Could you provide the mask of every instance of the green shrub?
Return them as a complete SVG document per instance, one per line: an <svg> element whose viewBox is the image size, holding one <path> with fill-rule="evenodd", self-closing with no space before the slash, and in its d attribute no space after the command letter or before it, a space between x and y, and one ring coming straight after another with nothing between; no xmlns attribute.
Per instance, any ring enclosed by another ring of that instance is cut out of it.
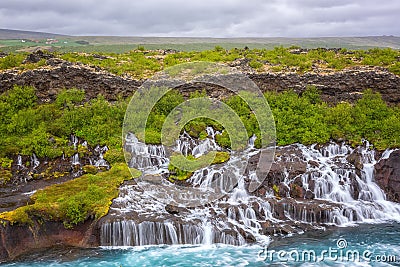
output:
<svg viewBox="0 0 400 267"><path fill-rule="evenodd" d="M10 54L4 57L0 58L0 68L1 70L10 69L20 66L25 58L25 55L21 53L17 54Z"/></svg>
<svg viewBox="0 0 400 267"><path fill-rule="evenodd" d="M63 90L58 94L56 99L55 101L55 105L59 108L65 107L70 108L74 107L72 106L80 103L84 100L85 96L85 92L82 90L78 90L80 89L72 88L74 89Z"/></svg>
<svg viewBox="0 0 400 267"><path fill-rule="evenodd" d="M125 162L125 159L124 154L122 149L110 149L104 154L104 158L109 164L113 165L116 163L121 163Z"/></svg>

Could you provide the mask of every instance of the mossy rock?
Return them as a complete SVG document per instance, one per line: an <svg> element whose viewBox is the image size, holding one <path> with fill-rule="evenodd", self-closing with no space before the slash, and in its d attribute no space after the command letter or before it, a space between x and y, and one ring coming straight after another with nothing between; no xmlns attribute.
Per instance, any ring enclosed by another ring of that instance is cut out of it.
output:
<svg viewBox="0 0 400 267"><path fill-rule="evenodd" d="M11 211L0 213L0 221L7 221L13 224L33 224L33 217L37 220L42 220L63 221L66 228L71 228L75 225L84 221L89 217L93 216L98 219L107 214L113 199L118 196L118 188L125 180L129 180L133 178L125 163L121 163L113 166L109 171L96 174L86 174L78 178L62 183L49 186L34 193L31 198L31 204L23 206ZM142 173L138 171L133 173L138 176Z"/></svg>
<svg viewBox="0 0 400 267"><path fill-rule="evenodd" d="M12 176L12 175L11 171L2 169L0 169L0 186L3 186L4 185L11 180Z"/></svg>
<svg viewBox="0 0 400 267"><path fill-rule="evenodd" d="M92 165L86 165L82 168L84 172L84 173L91 174L97 174L99 170L98 169L96 166Z"/></svg>
<svg viewBox="0 0 400 267"><path fill-rule="evenodd" d="M80 157L82 157L87 154L88 154L89 151L87 146L78 145L78 146L77 150Z"/></svg>
<svg viewBox="0 0 400 267"><path fill-rule="evenodd" d="M64 157L69 157L73 156L76 152L76 150L74 150L74 148L70 146L66 147L65 147L63 151L64 155L66 156Z"/></svg>

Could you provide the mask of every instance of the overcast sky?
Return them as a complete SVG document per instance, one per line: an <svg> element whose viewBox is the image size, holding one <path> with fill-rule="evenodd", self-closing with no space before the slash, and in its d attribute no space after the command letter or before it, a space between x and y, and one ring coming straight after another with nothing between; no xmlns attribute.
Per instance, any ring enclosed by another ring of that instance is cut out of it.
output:
<svg viewBox="0 0 400 267"><path fill-rule="evenodd" d="M216 37L307 37L340 36L393 35L400 36L399 18L400 10L400 0L241 0L103 0L0 0L0 28L39 31L75 35L114 35L137 36L171 36Z"/></svg>

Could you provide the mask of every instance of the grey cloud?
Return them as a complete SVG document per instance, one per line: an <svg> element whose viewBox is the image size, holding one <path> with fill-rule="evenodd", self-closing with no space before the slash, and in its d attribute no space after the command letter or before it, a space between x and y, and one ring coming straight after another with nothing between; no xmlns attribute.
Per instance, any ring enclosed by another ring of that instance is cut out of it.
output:
<svg viewBox="0 0 400 267"><path fill-rule="evenodd" d="M78 35L92 34L97 35L176 36L244 37L249 36L263 37L276 36L296 37L327 36L384 35L400 35L400 30L397 26L397 18L400 11L400 1L394 0L383 1L361 0L265 0L252 0L248 1L230 0L208 0L198 1L176 0L167 1L155 0L140 1L124 0L87 1L77 0L62 1L40 0L36 1L24 0L2 0L0 4L0 27L5 28L42 31Z"/></svg>

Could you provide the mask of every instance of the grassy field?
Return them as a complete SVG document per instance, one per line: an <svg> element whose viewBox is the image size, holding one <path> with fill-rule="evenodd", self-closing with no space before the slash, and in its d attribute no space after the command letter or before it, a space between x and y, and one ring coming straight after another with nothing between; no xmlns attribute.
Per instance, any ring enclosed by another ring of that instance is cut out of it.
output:
<svg viewBox="0 0 400 267"><path fill-rule="evenodd" d="M292 46L297 46L305 48L341 48L354 49L387 48L400 49L400 37L390 36L354 37L332 37L310 38L211 38L167 37L133 37L111 36L68 36L46 33L15 31L0 29L0 51L8 52L23 51L32 51L36 49L44 47L53 51L66 52L89 52L124 53L140 46L150 50L157 49L172 49L180 51L201 51L213 49L216 45L228 49L249 47L251 49L255 48L262 49L271 49L277 46L289 47ZM49 45L45 43L48 38L57 39L59 42ZM80 41L88 42L83 44Z"/></svg>

